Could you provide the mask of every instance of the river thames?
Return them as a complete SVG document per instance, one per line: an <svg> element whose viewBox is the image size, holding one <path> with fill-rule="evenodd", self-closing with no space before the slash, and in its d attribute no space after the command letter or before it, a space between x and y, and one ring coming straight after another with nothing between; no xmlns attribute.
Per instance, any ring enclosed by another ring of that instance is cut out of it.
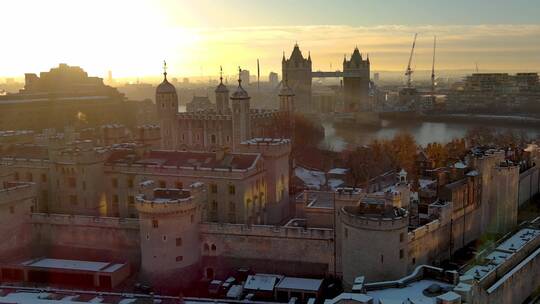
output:
<svg viewBox="0 0 540 304"><path fill-rule="evenodd" d="M489 124L478 122L436 122L414 121L405 121L401 120L397 121L383 120L381 128L373 128L358 126L352 127L337 126L328 122L323 123L325 134L325 138L321 145L322 148L340 151L350 146L357 146L367 144L376 139L390 139L400 132L408 132L415 138L418 144L424 146L431 142L436 142L445 143L450 141L455 138L460 138L464 137L469 129L484 127L503 132L510 131L520 134L525 134L531 139L537 138L540 134L540 127L534 126L518 125L504 124L506 123Z"/></svg>

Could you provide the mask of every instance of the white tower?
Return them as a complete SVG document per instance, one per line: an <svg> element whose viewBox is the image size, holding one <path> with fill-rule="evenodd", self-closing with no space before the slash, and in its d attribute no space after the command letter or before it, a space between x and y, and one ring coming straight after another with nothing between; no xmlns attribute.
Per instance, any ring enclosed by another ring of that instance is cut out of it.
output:
<svg viewBox="0 0 540 304"><path fill-rule="evenodd" d="M176 120L176 115L178 111L178 98L175 87L167 81L167 69L166 62L164 62L164 80L156 89L156 102L157 112L159 120L161 133L161 147L164 149L174 149L175 147L176 137L174 125Z"/></svg>
<svg viewBox="0 0 540 304"><path fill-rule="evenodd" d="M230 98L232 105L232 114L233 136L233 143L234 151L240 147L240 143L247 140L251 138L250 121L250 98L248 94L241 85L242 81L240 77L241 70L239 67L239 77L238 82L239 84L236 90Z"/></svg>

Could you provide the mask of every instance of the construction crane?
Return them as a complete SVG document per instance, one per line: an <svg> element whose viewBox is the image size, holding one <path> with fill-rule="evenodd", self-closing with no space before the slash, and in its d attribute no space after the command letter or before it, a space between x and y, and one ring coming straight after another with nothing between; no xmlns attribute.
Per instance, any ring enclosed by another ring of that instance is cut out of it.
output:
<svg viewBox="0 0 540 304"><path fill-rule="evenodd" d="M407 78L407 88L411 88L412 84L412 78L413 70L411 69L411 65L415 47L415 45L417 37L417 33L415 33L413 42L409 59L407 68L405 74L405 75Z"/></svg>
<svg viewBox="0 0 540 304"><path fill-rule="evenodd" d="M436 86L435 79L435 63L436 45L436 36L434 36L433 53L432 67L431 80L431 90L433 95L435 91L435 84Z"/></svg>

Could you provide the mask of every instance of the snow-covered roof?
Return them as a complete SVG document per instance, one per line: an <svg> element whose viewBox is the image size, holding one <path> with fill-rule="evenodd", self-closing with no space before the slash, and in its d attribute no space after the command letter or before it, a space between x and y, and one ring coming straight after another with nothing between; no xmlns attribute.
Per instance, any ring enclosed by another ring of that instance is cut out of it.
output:
<svg viewBox="0 0 540 304"><path fill-rule="evenodd" d="M344 168L333 168L328 171L328 174L345 175L347 173L348 169Z"/></svg>
<svg viewBox="0 0 540 304"><path fill-rule="evenodd" d="M381 304L392 303L391 300L398 301L397 303L407 303L406 300L408 300L412 303L419 304L436 304L436 298L424 295L423 291L435 283L442 288L451 288L451 285L438 281L432 280L419 280L421 281L413 282L402 288L391 288L368 291L366 295L373 297L373 304Z"/></svg>
<svg viewBox="0 0 540 304"><path fill-rule="evenodd" d="M248 290L269 291L273 291L274 287L279 280L281 276L276 275L262 274L258 274L254 275L249 275L244 285L244 289Z"/></svg>
<svg viewBox="0 0 540 304"><path fill-rule="evenodd" d="M467 165L464 163L460 161L458 162L456 162L453 166L454 168L459 169L463 169L467 168Z"/></svg>
<svg viewBox="0 0 540 304"><path fill-rule="evenodd" d="M334 298L335 299L326 300L325 299L324 304L335 304L339 303L343 300L346 304L350 301L352 301L360 303L372 303L373 298L369 296L364 294L348 293L341 293L341 294Z"/></svg>
<svg viewBox="0 0 540 304"><path fill-rule="evenodd" d="M424 179L419 179L418 182L419 180L419 185L421 189L425 188L432 184L436 182L436 180Z"/></svg>
<svg viewBox="0 0 540 304"><path fill-rule="evenodd" d="M472 177L478 176L479 174L480 173L476 170L472 170L470 171L465 175Z"/></svg>
<svg viewBox="0 0 540 304"><path fill-rule="evenodd" d="M98 262L75 260L44 258L36 261L34 260L28 261L23 263L23 265L32 267L49 268L53 268L70 270L89 271L99 271L110 265L110 263L104 262Z"/></svg>
<svg viewBox="0 0 540 304"><path fill-rule="evenodd" d="M322 280L291 277L286 277L280 281L276 286L276 288L293 290L312 291L316 292L320 289L322 284Z"/></svg>
<svg viewBox="0 0 540 304"><path fill-rule="evenodd" d="M321 186L325 184L326 178L324 172L312 170L309 170L302 167L296 167L295 170L295 174L298 178L302 180L307 187L311 189L317 190L321 188Z"/></svg>

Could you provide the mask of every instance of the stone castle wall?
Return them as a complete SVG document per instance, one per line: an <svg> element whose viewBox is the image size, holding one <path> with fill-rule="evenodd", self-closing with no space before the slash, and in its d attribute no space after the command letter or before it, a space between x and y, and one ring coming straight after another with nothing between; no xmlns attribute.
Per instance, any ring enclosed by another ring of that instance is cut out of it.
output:
<svg viewBox="0 0 540 304"><path fill-rule="evenodd" d="M34 255L64 258L69 258L107 260L127 260L138 266L140 262L140 250L139 221L135 219L115 218L84 216L76 216L60 214L33 213L31 219L33 244L35 248Z"/></svg>
<svg viewBox="0 0 540 304"><path fill-rule="evenodd" d="M537 165L521 173L519 177L519 194L518 192L519 197L518 201L520 206L521 206L530 200L532 197L540 192L540 169Z"/></svg>
<svg viewBox="0 0 540 304"><path fill-rule="evenodd" d="M262 226L252 226L228 224L206 223L201 225L202 247L206 268L212 268L214 273L226 275L241 267L251 267L253 271L261 272L280 273L289 275L308 276L320 276L324 274L333 274L334 268L334 235L332 229L307 229L294 227Z"/></svg>

